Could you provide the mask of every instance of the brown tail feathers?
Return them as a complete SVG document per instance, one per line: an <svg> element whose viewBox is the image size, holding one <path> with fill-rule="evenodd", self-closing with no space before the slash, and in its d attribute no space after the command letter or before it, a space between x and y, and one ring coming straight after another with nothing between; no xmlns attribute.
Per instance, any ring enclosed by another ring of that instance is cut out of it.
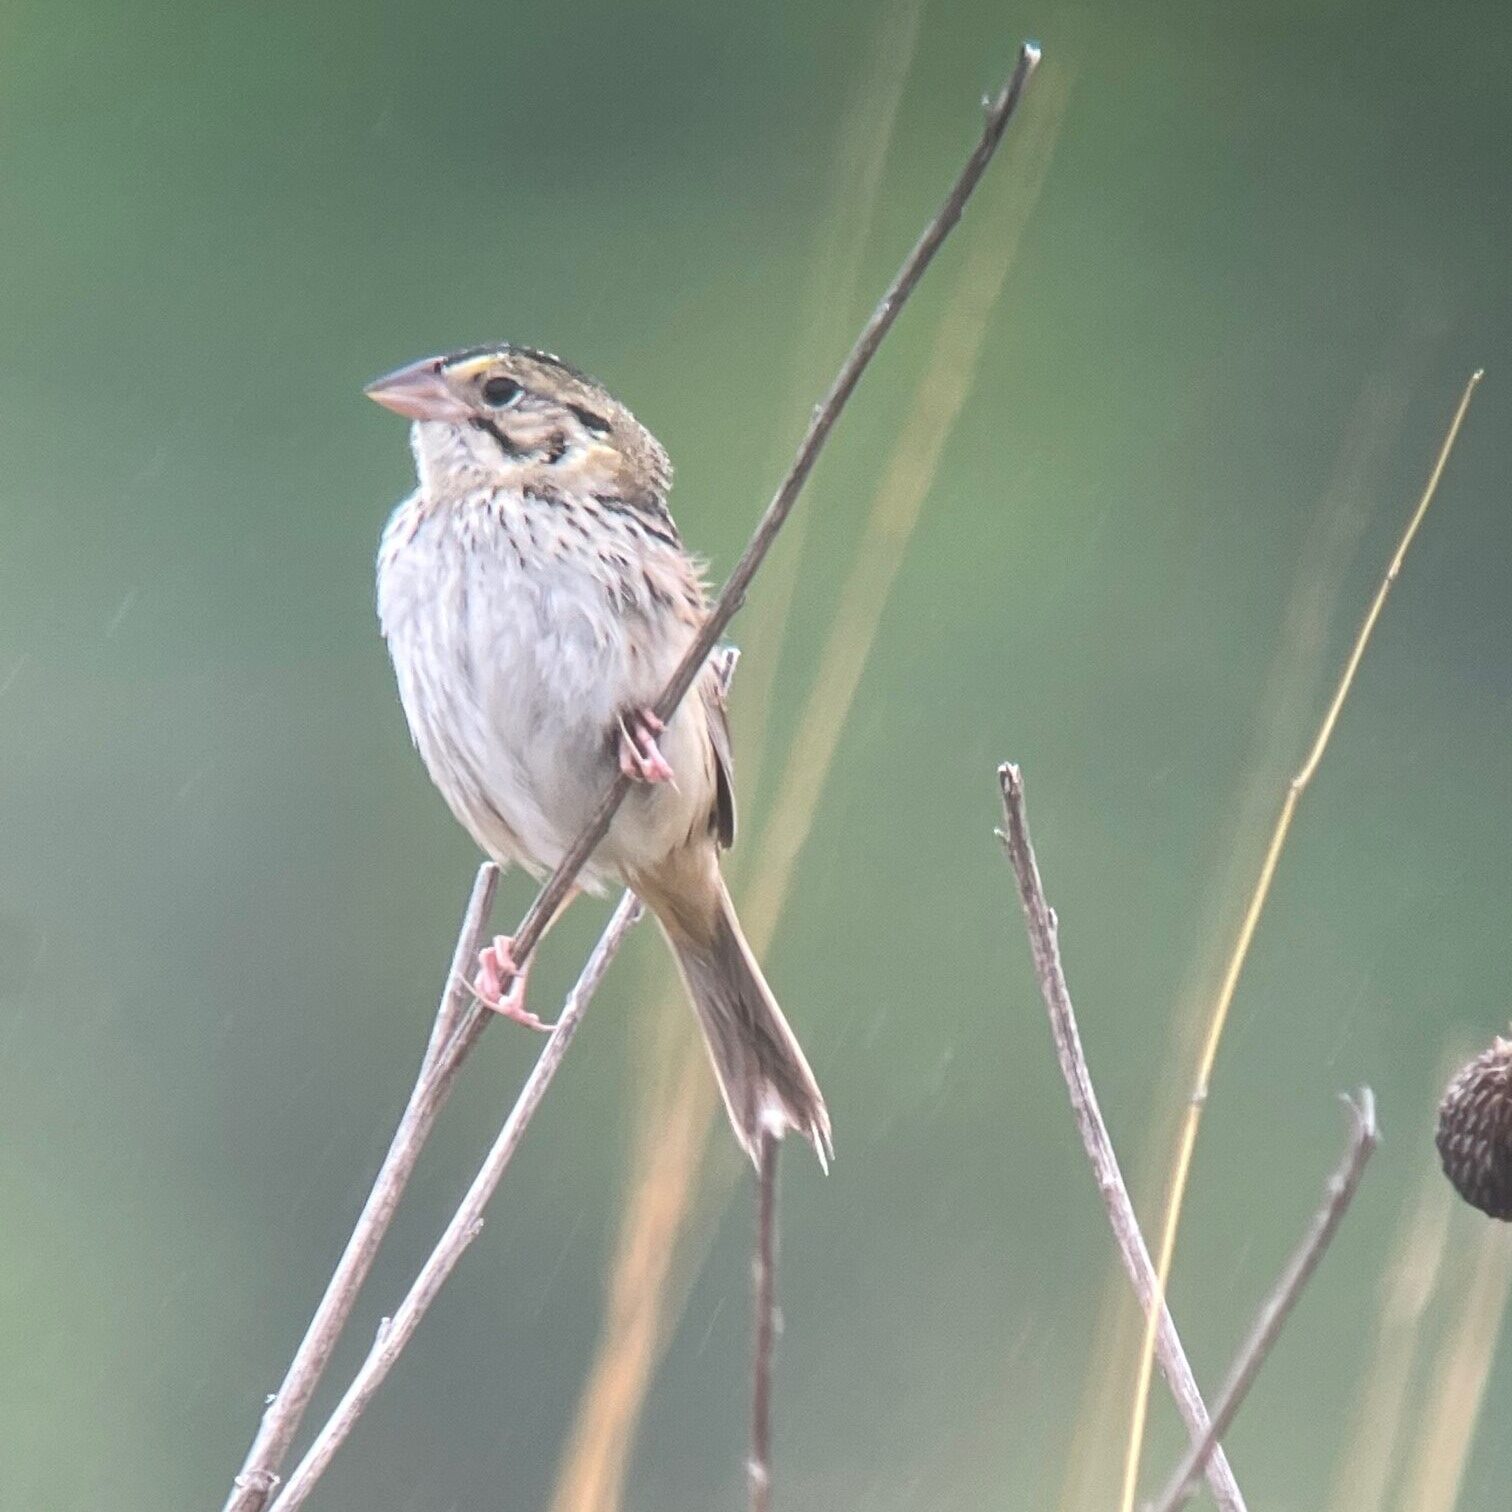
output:
<svg viewBox="0 0 1512 1512"><path fill-rule="evenodd" d="M654 911L675 956L701 1027L735 1135L754 1161L763 1128L781 1134L791 1127L809 1141L825 1169L833 1153L830 1121L826 1104L800 1045L767 984L743 934L713 855L678 857L683 864L661 869L656 876L636 878L636 889Z"/></svg>

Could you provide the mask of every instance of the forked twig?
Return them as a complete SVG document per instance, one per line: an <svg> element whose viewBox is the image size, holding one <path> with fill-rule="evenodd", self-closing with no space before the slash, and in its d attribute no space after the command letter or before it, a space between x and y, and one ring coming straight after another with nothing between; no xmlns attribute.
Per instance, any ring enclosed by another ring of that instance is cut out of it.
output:
<svg viewBox="0 0 1512 1512"><path fill-rule="evenodd" d="M780 1330L776 1290L778 1238L778 1169L781 1147L781 1137L765 1128L760 1135L757 1166L757 1223L753 1268L754 1324L751 1451L748 1467L750 1512L769 1512L771 1497L772 1436L771 1429L772 1376L776 1337Z"/></svg>
<svg viewBox="0 0 1512 1512"><path fill-rule="evenodd" d="M279 1389L271 1399L225 1506L225 1512L258 1512L278 1483L278 1472L374 1260L420 1152L455 1081L455 1073L439 1080L430 1075L454 1028L468 994L463 979L481 945L499 876L499 868L490 862L480 865L463 918L452 960L419 1075L365 1205Z"/></svg>
<svg viewBox="0 0 1512 1512"><path fill-rule="evenodd" d="M395 1313L382 1325L372 1347L340 1402L270 1508L270 1512L297 1512L415 1332L424 1315L463 1254L481 1230L487 1206L560 1065L590 1001L628 931L643 913L635 895L625 892L593 950L511 1112L462 1201Z"/></svg>
<svg viewBox="0 0 1512 1512"><path fill-rule="evenodd" d="M1002 139L1041 55L1036 44L1024 43L1009 81L988 107L981 136L959 175L865 325L814 415L789 468L707 618L655 706L656 715L669 720L745 598L750 585L792 509L840 415L879 346L962 213ZM318 1337L314 1323L264 1421L223 1512L260 1512L278 1481L278 1471L349 1312L356 1288L371 1265L371 1252L387 1225L389 1210L380 1226L361 1229L365 1258L343 1278L340 1266L317 1313ZM446 1013L444 1043L433 1041L394 1145L402 1148L395 1169L402 1173L384 1189L395 1201L456 1075L493 1015L474 1002ZM522 967L570 891L581 868L602 839L630 784L622 774L615 779L585 828L536 897L513 936L513 957ZM321 1317L333 1295L337 1305Z"/></svg>
<svg viewBox="0 0 1512 1512"><path fill-rule="evenodd" d="M1103 1117L1084 1054L1060 956L1057 917L1046 899L1028 827L1022 775L1017 765L1005 764L999 768L1006 829L1000 833L1015 876L1026 921L1035 972L1049 1016L1057 1057L1078 1127L1125 1266L1142 1309L1160 1308L1156 1340L1157 1357L1192 1441L1201 1441L1210 1431L1210 1417L1168 1310L1159 1298L1155 1272ZM1204 1470L1217 1505L1226 1512L1245 1512L1245 1503L1221 1447L1215 1444Z"/></svg>
<svg viewBox="0 0 1512 1512"><path fill-rule="evenodd" d="M1467 381L1423 491L1359 629L1337 685L1304 764L1289 783L1219 989L1199 1053L1194 1084L1183 1115L1162 1224L1157 1269L1159 1295L1166 1295L1194 1149L1229 1011L1300 800L1321 764L1378 620L1411 546L1434 497L1483 371L1477 369ZM1133 1512L1146 1424L1153 1336L1147 1321L1136 1373L1120 1512Z"/></svg>
<svg viewBox="0 0 1512 1512"><path fill-rule="evenodd" d="M1324 1200L1270 1295L1264 1301L1217 1400L1210 1425L1200 1440L1191 1446L1155 1506L1155 1512L1179 1512L1197 1489L1196 1479L1220 1437L1231 1424L1300 1295L1333 1238L1357 1190L1367 1163L1379 1141L1373 1094L1365 1087L1356 1101L1345 1098L1351 1114L1350 1142L1341 1163L1327 1184Z"/></svg>

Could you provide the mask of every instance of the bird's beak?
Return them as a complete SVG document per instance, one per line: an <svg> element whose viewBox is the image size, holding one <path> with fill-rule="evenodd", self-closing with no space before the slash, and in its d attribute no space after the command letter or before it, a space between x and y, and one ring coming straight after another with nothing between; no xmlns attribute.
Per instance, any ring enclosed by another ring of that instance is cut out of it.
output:
<svg viewBox="0 0 1512 1512"><path fill-rule="evenodd" d="M401 415L418 420L460 421L468 419L471 411L451 390L442 376L442 359L428 358L398 369L366 386L364 393L380 405Z"/></svg>

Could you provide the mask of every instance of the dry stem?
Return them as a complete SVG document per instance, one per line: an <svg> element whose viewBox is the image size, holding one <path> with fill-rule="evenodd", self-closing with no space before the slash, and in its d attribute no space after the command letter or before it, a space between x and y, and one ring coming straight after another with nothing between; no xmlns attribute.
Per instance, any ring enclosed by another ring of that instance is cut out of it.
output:
<svg viewBox="0 0 1512 1512"><path fill-rule="evenodd" d="M1046 899L1028 827L1022 776L1018 766L1006 764L999 768L1006 827L1000 834L1012 865L1027 926L1035 972L1048 1012L1058 1059L1081 1138L1139 1303L1154 1319L1157 1356L1180 1413L1195 1443L1209 1434L1210 1419L1173 1322L1158 1289L1154 1271L1100 1107L1084 1054L1060 956L1057 917ZM1221 1448L1215 1446L1204 1469L1215 1500L1223 1512L1244 1512L1245 1503Z"/></svg>
<svg viewBox="0 0 1512 1512"><path fill-rule="evenodd" d="M370 1351L341 1400L277 1498L269 1512L297 1512L404 1349L437 1294L483 1226L483 1214L562 1061L586 1009L626 934L642 913L641 903L628 891L622 897L568 997L534 1067L488 1155L443 1234L392 1318L384 1321Z"/></svg>
<svg viewBox="0 0 1512 1512"><path fill-rule="evenodd" d="M1219 990L1200 1053L1194 1085L1183 1118L1162 1227L1157 1275L1158 1296L1166 1295L1195 1143L1227 1017L1299 800L1315 775L1341 713L1373 631L1412 542L1433 499L1481 374L1478 370L1469 377L1428 480L1357 635L1334 694L1304 764L1290 782ZM1120 1510L1132 1512L1140 1468L1147 1415L1156 1313L1151 1311L1144 1333L1137 1370Z"/></svg>
<svg viewBox="0 0 1512 1512"><path fill-rule="evenodd" d="M1379 1139L1373 1094L1365 1087L1356 1102L1345 1098L1351 1114L1350 1144L1341 1163L1329 1181L1322 1204L1275 1287L1260 1308L1250 1333L1239 1351L1205 1434L1191 1447L1156 1505L1156 1512L1179 1512L1197 1489L1196 1481L1221 1434L1227 1431L1307 1282L1336 1234Z"/></svg>

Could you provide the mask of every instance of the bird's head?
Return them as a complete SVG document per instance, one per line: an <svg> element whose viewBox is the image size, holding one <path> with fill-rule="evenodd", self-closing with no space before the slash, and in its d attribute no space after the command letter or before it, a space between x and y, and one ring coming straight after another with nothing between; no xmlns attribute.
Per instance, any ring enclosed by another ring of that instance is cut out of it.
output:
<svg viewBox="0 0 1512 1512"><path fill-rule="evenodd" d="M382 406L413 420L412 444L423 489L440 499L492 487L574 488L661 500L670 484L671 469L665 452L648 430L598 383L552 355L531 348L500 344L421 360L401 368L367 386L364 392Z"/></svg>

